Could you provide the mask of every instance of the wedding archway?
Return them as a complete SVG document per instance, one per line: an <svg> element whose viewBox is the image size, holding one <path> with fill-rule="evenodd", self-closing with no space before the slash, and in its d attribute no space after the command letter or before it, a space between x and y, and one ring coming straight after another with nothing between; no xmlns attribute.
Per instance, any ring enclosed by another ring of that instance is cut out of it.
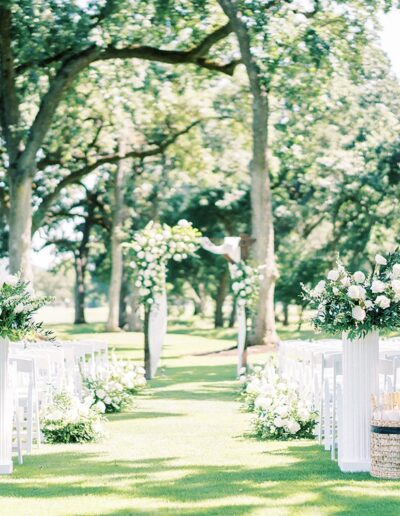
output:
<svg viewBox="0 0 400 516"><path fill-rule="evenodd" d="M130 265L135 286L138 290L139 302L144 306L144 363L147 379L153 378L156 374L167 330L167 297L165 288L167 267L170 260L181 261L192 255L201 247L207 251L225 256L229 263L230 274L233 282L232 288L237 304L238 333L237 338L238 358L237 373L247 365L247 323L249 316L249 302L258 290L259 280L259 270L251 267L245 263L244 259L253 240L246 235L225 237L222 245L215 245L189 222L181 219L174 227L151 222L142 230L137 232L132 243L124 245L131 260Z"/></svg>

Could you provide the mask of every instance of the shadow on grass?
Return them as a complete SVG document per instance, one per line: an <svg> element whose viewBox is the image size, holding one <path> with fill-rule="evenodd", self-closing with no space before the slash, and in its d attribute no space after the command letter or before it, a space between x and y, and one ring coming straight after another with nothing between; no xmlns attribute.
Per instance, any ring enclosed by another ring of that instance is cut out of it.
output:
<svg viewBox="0 0 400 516"><path fill-rule="evenodd" d="M277 509L298 509L299 514L318 509L318 514L380 514L390 515L399 514L400 506L399 490L400 482L371 479L367 474L342 475L335 463L316 445L288 446L286 450L265 454L265 467L252 468L237 464L220 466L195 464L182 466L176 463L174 457L138 461L124 460L105 461L104 456L93 453L66 452L58 454L46 454L27 457L25 467L18 468L12 480L0 486L0 496L33 497L53 498L94 495L105 496L118 496L134 502L136 509L140 504L140 499L166 500L177 505L183 504L175 513L191 514L186 504L198 504L198 511L202 510L202 503L221 500L220 509L204 508L204 514L236 514L242 514L235 504L240 496L251 497L255 500L253 508ZM284 459L282 464L275 464L280 455ZM168 478L168 471L173 472L173 478ZM127 514L122 511L113 514ZM160 473L166 477L160 479Z"/></svg>
<svg viewBox="0 0 400 516"><path fill-rule="evenodd" d="M178 417L187 415L183 413L167 412L151 412L139 411L137 412L125 412L113 414L107 414L107 419L112 422L112 421L131 420L146 419L150 419L168 417Z"/></svg>

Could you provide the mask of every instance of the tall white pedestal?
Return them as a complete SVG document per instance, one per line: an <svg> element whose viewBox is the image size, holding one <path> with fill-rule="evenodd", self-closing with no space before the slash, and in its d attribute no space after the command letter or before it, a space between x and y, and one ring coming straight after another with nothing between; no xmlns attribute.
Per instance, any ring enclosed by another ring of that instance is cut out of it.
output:
<svg viewBox="0 0 400 516"><path fill-rule="evenodd" d="M371 396L378 393L379 374L378 370L379 358L379 332L372 332L362 339L349 340L346 334L343 334L343 402L342 423L339 428L339 467L344 472L366 472L370 470L370 430L371 408Z"/></svg>
<svg viewBox="0 0 400 516"><path fill-rule="evenodd" d="M9 373L9 341L0 337L0 474L9 474L13 472L12 453L12 409Z"/></svg>

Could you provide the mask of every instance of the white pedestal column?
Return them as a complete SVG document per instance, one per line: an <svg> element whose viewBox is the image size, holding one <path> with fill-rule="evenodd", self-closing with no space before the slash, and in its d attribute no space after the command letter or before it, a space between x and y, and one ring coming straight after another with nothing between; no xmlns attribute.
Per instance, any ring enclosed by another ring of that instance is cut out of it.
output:
<svg viewBox="0 0 400 516"><path fill-rule="evenodd" d="M371 395L378 395L379 332L370 332L365 338L350 340L343 333L343 399L342 422L339 428L339 467L344 472L365 472L370 470L370 429L371 407Z"/></svg>
<svg viewBox="0 0 400 516"><path fill-rule="evenodd" d="M9 474L13 472L12 453L12 411L11 394L9 378L9 341L0 337L0 474Z"/></svg>

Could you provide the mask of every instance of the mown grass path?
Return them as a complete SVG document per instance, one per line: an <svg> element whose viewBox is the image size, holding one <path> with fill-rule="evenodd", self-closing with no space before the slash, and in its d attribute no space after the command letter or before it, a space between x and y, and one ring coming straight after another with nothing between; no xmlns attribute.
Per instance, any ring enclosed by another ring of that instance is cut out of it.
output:
<svg viewBox="0 0 400 516"><path fill-rule="evenodd" d="M26 459L24 466L17 467L14 476L0 478L0 514L18 516L157 514L268 515L371 514L400 515L400 482L376 481L365 475L343 475L320 447L312 442L267 443L243 437L249 427L249 415L240 411L234 365L235 357L224 354L197 355L203 352L227 347L228 341L181 335L169 335L164 362L165 368L160 375L138 399L133 411L112 416L107 424L108 437L100 443L89 445L45 446ZM140 358L141 339L139 335L126 334L100 335L115 343L118 354ZM256 360L262 360L262 355L256 355Z"/></svg>

